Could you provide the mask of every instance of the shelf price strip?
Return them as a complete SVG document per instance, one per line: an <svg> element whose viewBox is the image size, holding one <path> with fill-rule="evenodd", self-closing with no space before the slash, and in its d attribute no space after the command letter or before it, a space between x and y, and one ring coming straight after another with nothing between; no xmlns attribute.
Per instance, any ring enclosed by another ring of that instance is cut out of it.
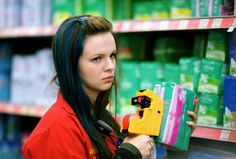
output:
<svg viewBox="0 0 236 159"><path fill-rule="evenodd" d="M131 28L132 22L126 21L128 22L124 22L121 26L122 27L121 30L123 31L127 31L131 30Z"/></svg>
<svg viewBox="0 0 236 159"><path fill-rule="evenodd" d="M188 25L189 21L187 20L180 20L178 29L187 29L188 27Z"/></svg>
<svg viewBox="0 0 236 159"><path fill-rule="evenodd" d="M224 17L220 18L201 18L180 19L158 20L128 20L113 22L114 32L136 32L143 31L174 30L185 30L204 29L208 29L227 28L229 32L233 30L235 28L236 24L236 18L234 17ZM51 36L55 34L58 27L56 26L40 26L38 27L23 27L15 28L1 29L0 27L0 38L8 37L18 37L45 36Z"/></svg>
<svg viewBox="0 0 236 159"><path fill-rule="evenodd" d="M230 132L229 130L222 130L220 136L220 140L227 140L225 141L229 140Z"/></svg>
<svg viewBox="0 0 236 159"><path fill-rule="evenodd" d="M206 29L208 27L209 19L200 19L198 29Z"/></svg>
<svg viewBox="0 0 236 159"><path fill-rule="evenodd" d="M169 21L161 21L159 26L159 30L166 30L167 29L169 25Z"/></svg>
<svg viewBox="0 0 236 159"><path fill-rule="evenodd" d="M221 19L223 18L215 18L217 19L213 19L212 26L212 28L220 28L223 20Z"/></svg>
<svg viewBox="0 0 236 159"><path fill-rule="evenodd" d="M219 140L223 141L234 142L236 143L236 130L228 130L216 128L210 128L198 126L192 134L192 137L203 138L208 139Z"/></svg>
<svg viewBox="0 0 236 159"><path fill-rule="evenodd" d="M226 28L235 27L236 19L235 17L224 17L220 18L204 18L180 19L160 20L137 20L123 21L119 21L114 23L114 31L117 32L131 32L148 31L169 30L185 30L206 29L211 29Z"/></svg>

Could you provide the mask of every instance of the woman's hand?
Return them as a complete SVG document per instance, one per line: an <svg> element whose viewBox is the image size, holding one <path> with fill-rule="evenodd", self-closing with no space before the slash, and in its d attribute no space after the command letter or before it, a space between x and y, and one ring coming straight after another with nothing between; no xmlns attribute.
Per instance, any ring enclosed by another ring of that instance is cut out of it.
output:
<svg viewBox="0 0 236 159"><path fill-rule="evenodd" d="M196 123L198 119L197 112L198 101L196 100L195 99L194 106L194 111L189 111L187 112L189 116L191 116L193 120L191 121L187 121L187 124L192 127L192 133L196 128Z"/></svg>
<svg viewBox="0 0 236 159"><path fill-rule="evenodd" d="M191 111L190 111L188 112L187 112L189 116L191 116L193 119L193 121L187 121L187 124L192 127L192 133L196 128L196 123L198 118L195 112Z"/></svg>
<svg viewBox="0 0 236 159"><path fill-rule="evenodd" d="M155 147L154 144L154 139L151 137L147 135L131 135L127 137L126 137L123 142L124 143L129 143L133 145L137 148L138 148L141 154L143 159L150 159L151 156Z"/></svg>

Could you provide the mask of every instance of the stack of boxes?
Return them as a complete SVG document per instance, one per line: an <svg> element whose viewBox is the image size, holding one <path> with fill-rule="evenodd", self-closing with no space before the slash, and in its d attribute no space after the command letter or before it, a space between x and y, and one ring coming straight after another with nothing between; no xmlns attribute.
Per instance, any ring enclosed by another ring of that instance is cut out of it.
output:
<svg viewBox="0 0 236 159"><path fill-rule="evenodd" d="M201 65L201 69L198 88L199 96L199 102L198 115L199 117L198 124L207 125L223 125L223 101L222 103L224 80L224 76L228 74L228 67L226 63L227 49L228 38L226 32L222 30L209 31L207 46L205 57L202 61Z"/></svg>
<svg viewBox="0 0 236 159"><path fill-rule="evenodd" d="M53 68L52 54L51 49L46 48L38 51L32 55L14 55L12 62L11 84L10 101L13 103L28 105L36 105L48 107L55 101L57 93L56 89L49 83L53 78L54 71Z"/></svg>
<svg viewBox="0 0 236 159"><path fill-rule="evenodd" d="M150 88L152 89L156 82L173 82L195 92L195 93L199 99L198 112L199 119L197 123L200 125L223 126L231 125L230 127L234 127L233 125L235 121L235 105L234 91L235 69L235 31L230 36L230 76L228 76L229 72L228 60L228 34L223 30L212 30L206 35L198 35L194 38L193 45L194 43L193 51L194 57L183 57L187 54L183 52L189 52L190 55L191 47L188 49L176 49L177 47L168 43L168 48L164 41L173 41L171 40L166 40L162 37L155 43L154 55L155 62L144 62L134 63L137 65L133 71L138 69L138 76L129 77L126 79L133 82L129 83L135 83L135 89L125 95L127 101L130 101L132 95L135 95L135 90ZM128 72L126 65L131 62L122 60L124 65L122 72ZM169 51L171 55L179 51L178 55L174 55L175 59L171 59L169 54L161 53ZM126 114L127 107L122 112L121 110L120 115ZM191 42L185 42L186 45L191 45ZM120 110L124 109L122 103L121 106ZM161 41L163 42L161 44L157 43ZM120 90L124 91L124 87ZM165 50L166 47L170 50ZM200 47L198 49L195 45ZM175 62L179 60L178 64Z"/></svg>
<svg viewBox="0 0 236 159"><path fill-rule="evenodd" d="M229 54L230 52L230 74L224 78L224 119L224 126L227 127L236 128L236 100L235 96L236 84L236 46L236 33L235 31L231 33L230 34L230 40L229 45L230 43L229 50L230 48Z"/></svg>
<svg viewBox="0 0 236 159"><path fill-rule="evenodd" d="M20 25L22 26L29 27L46 25L50 25L51 21L51 0L21 0L21 7L19 7L19 11L21 12L21 18Z"/></svg>

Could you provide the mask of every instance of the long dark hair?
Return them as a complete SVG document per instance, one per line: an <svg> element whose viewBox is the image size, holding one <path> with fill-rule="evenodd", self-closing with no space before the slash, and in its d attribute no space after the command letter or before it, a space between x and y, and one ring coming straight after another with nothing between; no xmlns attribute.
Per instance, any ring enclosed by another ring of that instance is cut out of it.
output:
<svg viewBox="0 0 236 159"><path fill-rule="evenodd" d="M53 39L52 45L53 51L53 58L56 71L56 79L63 97L72 108L97 150L100 157L105 159L111 157L111 153L104 139L102 134L98 132L95 126L96 121L100 119L106 122L113 128L115 132L119 134L119 126L110 113L106 108L112 88L106 91L101 92L98 96L94 106L82 87L80 75L78 69L78 60L82 54L84 49L84 42L87 37L98 34L103 33L109 32L113 34L112 28L112 24L104 18L101 17L85 15L86 16L74 16L64 20L58 29ZM114 87L115 81L113 85Z"/></svg>

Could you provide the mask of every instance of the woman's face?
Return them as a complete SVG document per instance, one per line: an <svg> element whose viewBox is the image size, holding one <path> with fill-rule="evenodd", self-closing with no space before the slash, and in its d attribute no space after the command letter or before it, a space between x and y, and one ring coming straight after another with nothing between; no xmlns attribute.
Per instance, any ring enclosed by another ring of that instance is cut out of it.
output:
<svg viewBox="0 0 236 159"><path fill-rule="evenodd" d="M105 91L109 89L112 85L114 78L116 63L116 46L115 41L113 35L109 32L105 33L103 33L87 37L85 41L84 47L84 51L80 58L79 59L79 72L82 79L82 84L86 92L94 103L100 91Z"/></svg>

